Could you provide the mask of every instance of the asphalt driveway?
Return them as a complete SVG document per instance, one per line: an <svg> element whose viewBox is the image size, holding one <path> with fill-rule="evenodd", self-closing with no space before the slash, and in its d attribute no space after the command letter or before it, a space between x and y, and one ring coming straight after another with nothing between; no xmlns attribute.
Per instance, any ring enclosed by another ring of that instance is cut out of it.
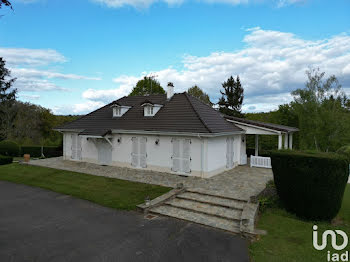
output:
<svg viewBox="0 0 350 262"><path fill-rule="evenodd" d="M249 261L246 241L232 234L169 218L163 218L159 217L151 220L145 219L141 213L115 210L82 200L42 189L0 181L0 261L117 261L192 261Z"/></svg>

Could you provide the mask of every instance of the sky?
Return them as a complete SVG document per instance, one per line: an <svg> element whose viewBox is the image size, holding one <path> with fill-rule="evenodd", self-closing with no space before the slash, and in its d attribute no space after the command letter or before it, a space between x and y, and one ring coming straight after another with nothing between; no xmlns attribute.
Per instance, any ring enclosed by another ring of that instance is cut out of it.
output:
<svg viewBox="0 0 350 262"><path fill-rule="evenodd" d="M245 94L243 112L258 112L274 110L280 105L292 101L291 91L305 86L306 78L305 71L311 68L318 68L329 76L333 74L337 76L346 93L350 95L350 1L300 0L73 0L12 0L13 11L5 6L0 11L0 57L4 58L12 76L17 78L14 87L18 89L18 99L50 108L56 114L85 114L128 94L140 78L153 74L165 89L168 82L173 82L175 92L183 92L195 84L207 92L213 102L217 102L220 95L221 84L229 77L239 75Z"/></svg>

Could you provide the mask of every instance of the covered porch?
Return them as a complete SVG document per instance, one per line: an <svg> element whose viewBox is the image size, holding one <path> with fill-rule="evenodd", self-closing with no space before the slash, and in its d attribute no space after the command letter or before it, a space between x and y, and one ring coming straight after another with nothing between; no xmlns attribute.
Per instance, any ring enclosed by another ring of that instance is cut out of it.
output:
<svg viewBox="0 0 350 262"><path fill-rule="evenodd" d="M259 136L264 135L270 135L277 136L277 150L286 149L293 149L293 134L299 130L298 128L281 125L251 120L234 117L226 116L226 120L232 123L245 131L245 135L253 135L255 138L255 150L254 155L251 155L250 160L250 166L260 167L271 168L271 159L268 157L259 156ZM246 138L245 141L246 144Z"/></svg>

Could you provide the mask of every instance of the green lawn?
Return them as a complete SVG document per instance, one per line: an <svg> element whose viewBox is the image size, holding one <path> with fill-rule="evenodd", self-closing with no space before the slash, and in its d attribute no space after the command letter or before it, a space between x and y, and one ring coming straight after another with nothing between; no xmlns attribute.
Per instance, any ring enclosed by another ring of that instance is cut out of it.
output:
<svg viewBox="0 0 350 262"><path fill-rule="evenodd" d="M268 234L260 237L262 238L250 245L250 256L254 262L266 261L270 262L279 261L293 261L297 262L302 261L323 261L327 262L327 250L332 250L329 238L327 248L322 251L317 251L313 248L312 241L312 226L317 223L319 230L319 237L326 229L339 229L345 231L350 238L350 186L347 185L343 201L341 210L338 215L336 221L336 226L326 222L312 222L300 220L291 214L282 209L274 208L267 209L261 216L257 228L267 230ZM345 250L349 250L350 246Z"/></svg>
<svg viewBox="0 0 350 262"><path fill-rule="evenodd" d="M0 180L4 180L16 183L39 187L84 199L109 207L119 209L131 210L135 209L137 204L143 203L146 196L148 196L152 199L169 191L170 188L122 180L111 178L101 177L85 174L48 168L23 165L14 163L0 166Z"/></svg>

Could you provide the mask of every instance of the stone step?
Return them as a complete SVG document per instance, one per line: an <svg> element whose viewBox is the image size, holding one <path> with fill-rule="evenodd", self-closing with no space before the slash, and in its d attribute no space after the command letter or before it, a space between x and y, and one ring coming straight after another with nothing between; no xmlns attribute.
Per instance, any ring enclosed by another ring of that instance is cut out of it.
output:
<svg viewBox="0 0 350 262"><path fill-rule="evenodd" d="M186 199L196 201L203 203L213 204L216 205L224 207L235 208L233 209L243 210L243 208L246 203L242 201L231 199L214 196L203 194L191 192L185 192L178 195L177 194L177 198Z"/></svg>
<svg viewBox="0 0 350 262"><path fill-rule="evenodd" d="M236 195L231 192L230 194L225 193L221 192L214 192L216 191L207 192L209 191L205 189L193 188L189 188L185 190L188 192L201 194L204 195L205 195L227 199L238 201L245 203L249 202L248 201L248 199L242 199L238 194Z"/></svg>
<svg viewBox="0 0 350 262"><path fill-rule="evenodd" d="M240 222L233 220L218 217L201 213L199 213L180 208L168 205L164 205L156 207L150 209L150 212L153 213L162 215L176 218L192 222L228 231L235 233L240 233Z"/></svg>
<svg viewBox="0 0 350 262"><path fill-rule="evenodd" d="M184 199L175 198L165 202L166 205L170 205L174 207L181 208L191 211L194 211L199 213L203 213L207 215L217 216L217 217L235 220L239 221L241 220L242 210L239 210L220 206L209 204L203 203L196 201Z"/></svg>

